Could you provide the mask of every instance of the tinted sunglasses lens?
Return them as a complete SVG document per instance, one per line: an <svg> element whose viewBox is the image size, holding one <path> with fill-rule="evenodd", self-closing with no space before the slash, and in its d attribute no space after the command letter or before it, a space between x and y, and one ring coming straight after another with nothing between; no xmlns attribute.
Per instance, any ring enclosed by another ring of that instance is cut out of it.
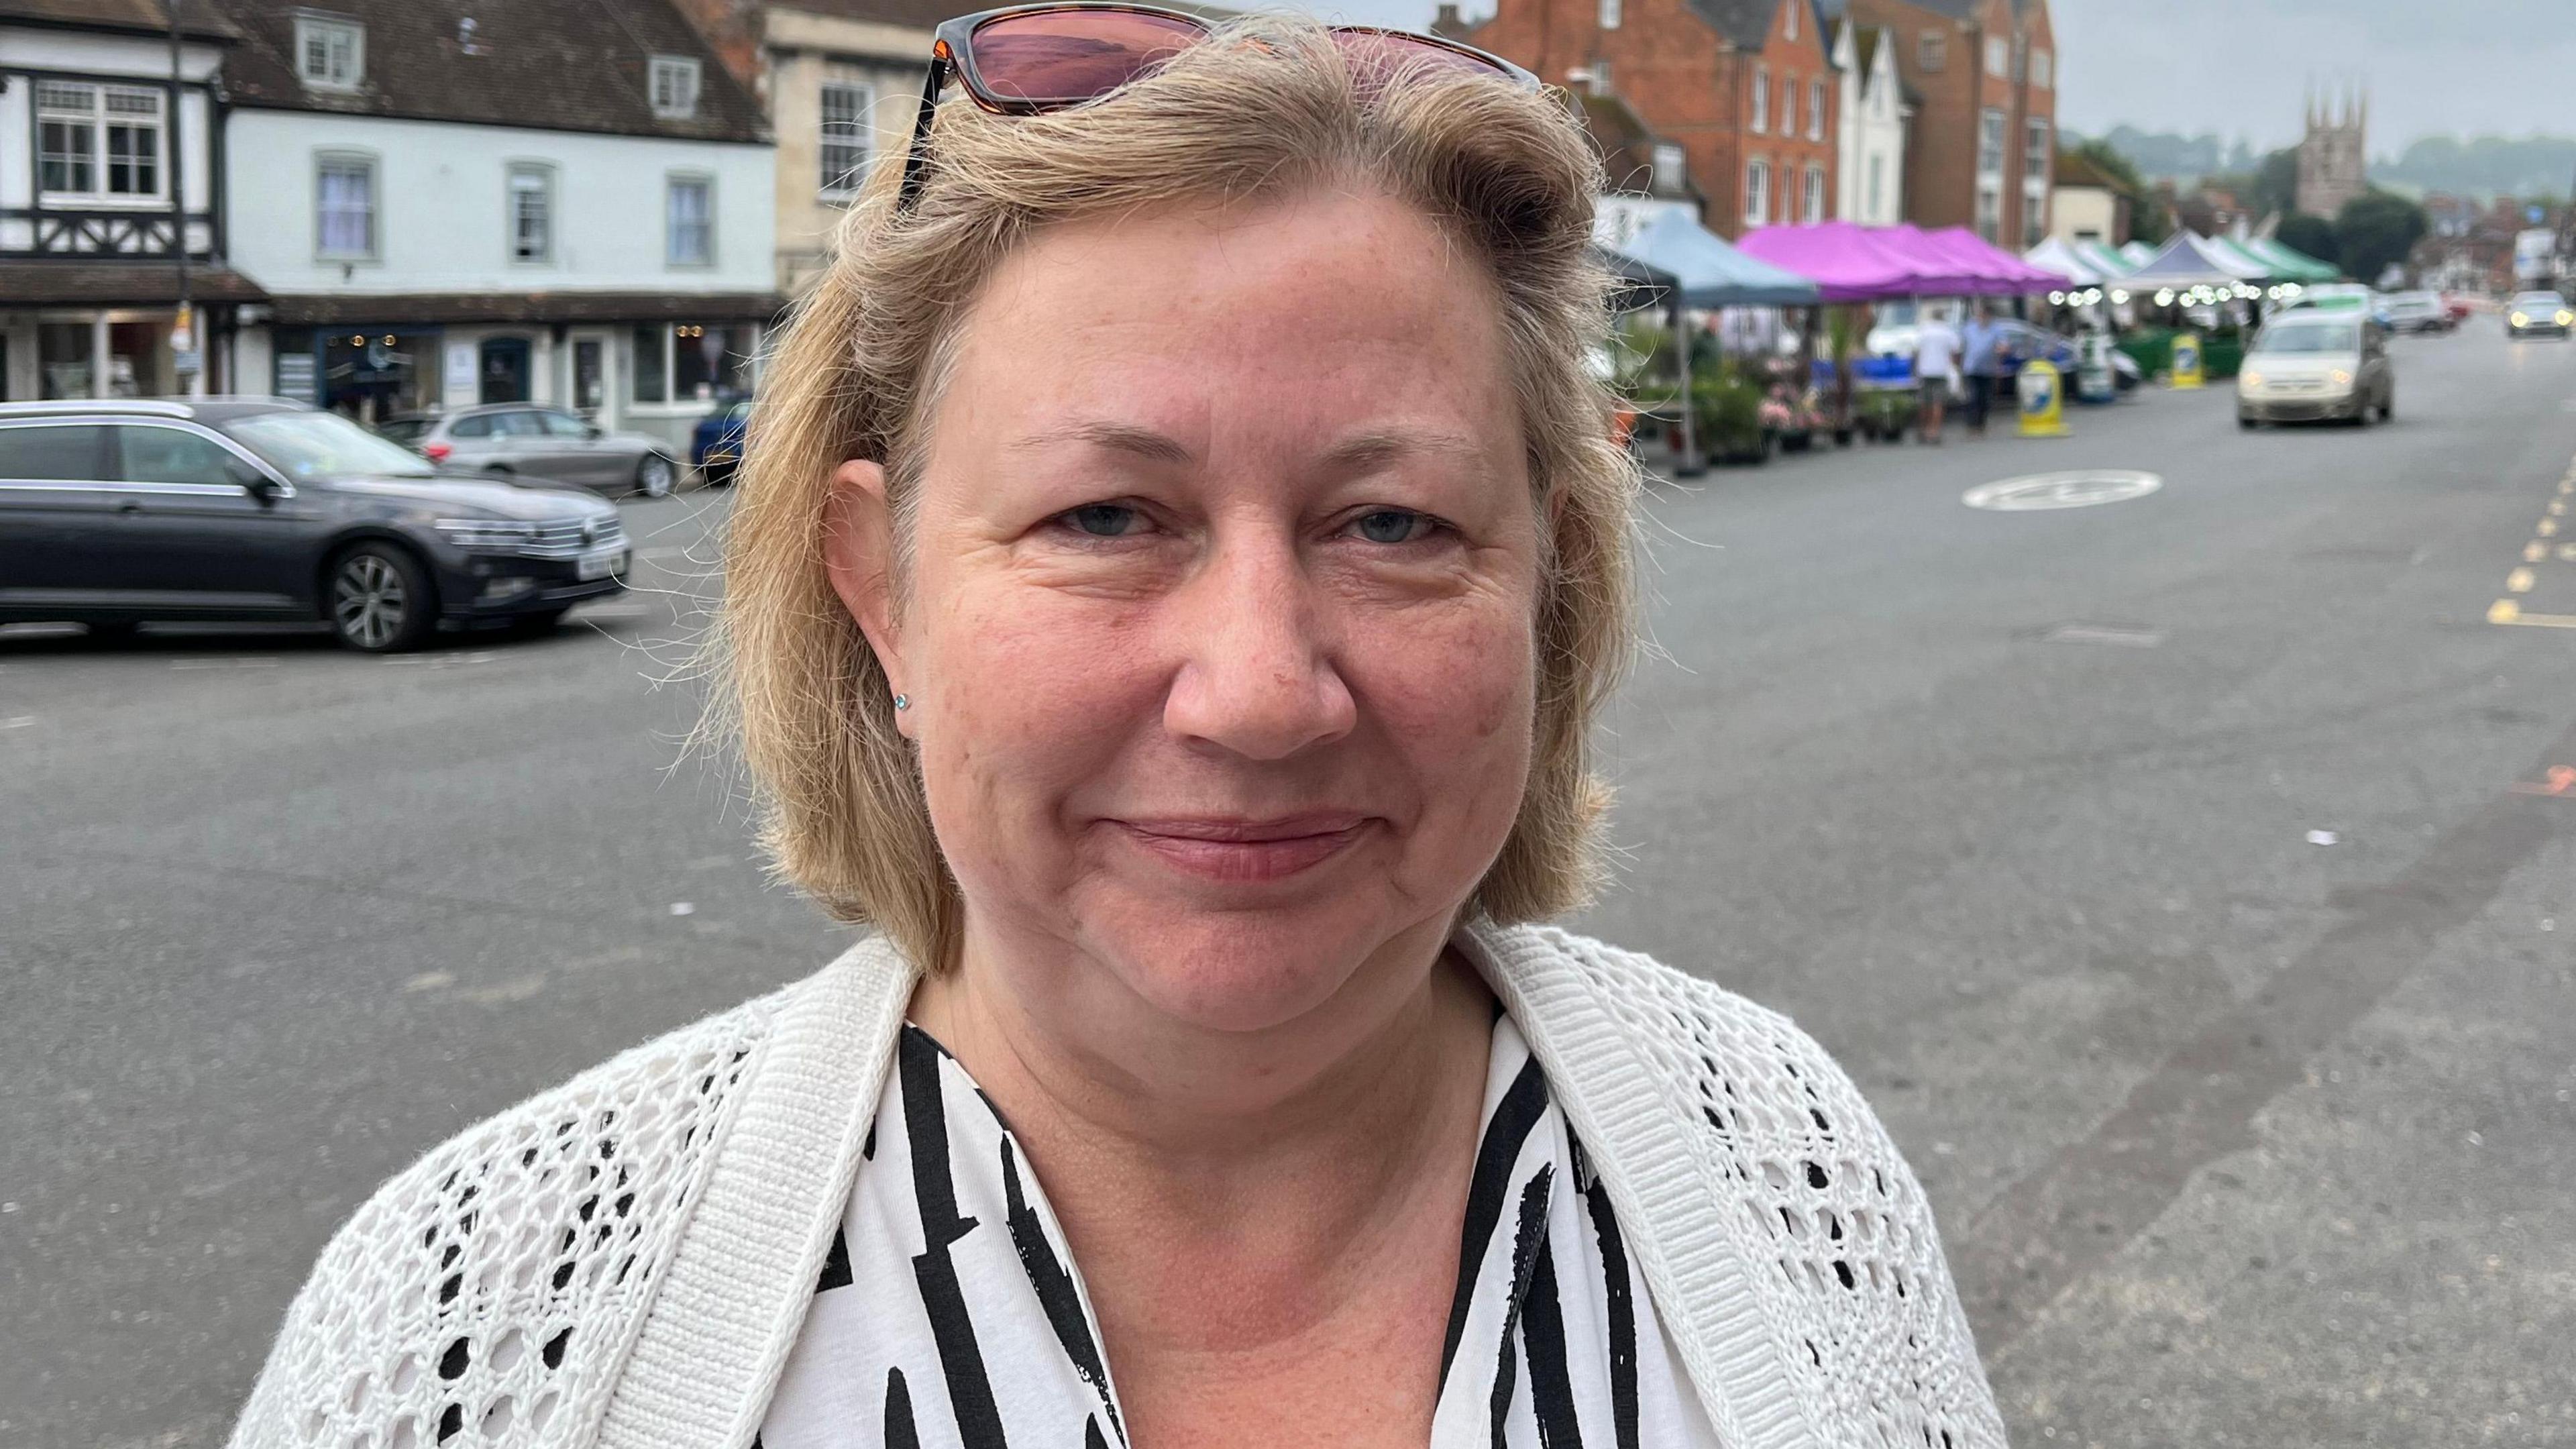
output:
<svg viewBox="0 0 2576 1449"><path fill-rule="evenodd" d="M1397 71L1431 65L1454 68L1485 75L1513 78L1512 73L1489 58L1455 49L1410 34L1363 29L1336 30L1333 35L1359 74L1381 81Z"/></svg>
<svg viewBox="0 0 2576 1449"><path fill-rule="evenodd" d="M1151 71L1207 34L1204 26L1183 18L1107 10L1067 10L1000 16L976 28L969 41L972 61L983 88L993 100L1045 106L1078 104L1094 100Z"/></svg>

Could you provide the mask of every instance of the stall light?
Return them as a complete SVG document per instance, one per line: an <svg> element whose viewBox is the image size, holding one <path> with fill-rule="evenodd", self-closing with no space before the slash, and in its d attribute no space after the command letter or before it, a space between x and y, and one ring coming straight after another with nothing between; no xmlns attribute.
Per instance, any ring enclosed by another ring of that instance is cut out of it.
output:
<svg viewBox="0 0 2576 1449"><path fill-rule="evenodd" d="M353 335L350 340L351 346L363 346L365 342L364 335Z"/></svg>
<svg viewBox="0 0 2576 1449"><path fill-rule="evenodd" d="M2293 282L2284 284L2282 290L2285 296L2294 298L2302 293L2304 285Z"/></svg>
<svg viewBox="0 0 2576 1449"><path fill-rule="evenodd" d="M2067 294L2062 291L2053 290L2048 295L2048 300L2053 305L2064 305L2067 300Z"/></svg>
<svg viewBox="0 0 2576 1449"><path fill-rule="evenodd" d="M381 340L383 346L390 347L396 345L397 340L394 334L385 334Z"/></svg>
<svg viewBox="0 0 2576 1449"><path fill-rule="evenodd" d="M2175 293L2170 288L2158 290L2154 298L2155 304L2159 306L2171 306L2175 300Z"/></svg>
<svg viewBox="0 0 2576 1449"><path fill-rule="evenodd" d="M2126 305L2130 300L2130 294L2124 289L2114 289L2110 295L2112 302L2119 305Z"/></svg>

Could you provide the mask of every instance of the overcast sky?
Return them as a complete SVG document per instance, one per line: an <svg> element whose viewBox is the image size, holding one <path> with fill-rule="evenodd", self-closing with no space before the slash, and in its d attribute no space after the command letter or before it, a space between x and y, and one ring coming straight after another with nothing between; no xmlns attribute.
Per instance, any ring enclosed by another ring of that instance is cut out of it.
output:
<svg viewBox="0 0 2576 1449"><path fill-rule="evenodd" d="M2060 53L2059 124L2069 130L2095 135L2123 121L2147 129L2244 136L2261 149L2289 143L2299 135L2302 91L2308 80L2365 80L2372 90L2371 153L2393 154L2423 134L2576 134L2576 0L2050 0ZM1429 23L1435 0L1307 0L1306 8L1371 23L1418 27ZM1466 0L1468 15L1490 14L1493 0Z"/></svg>

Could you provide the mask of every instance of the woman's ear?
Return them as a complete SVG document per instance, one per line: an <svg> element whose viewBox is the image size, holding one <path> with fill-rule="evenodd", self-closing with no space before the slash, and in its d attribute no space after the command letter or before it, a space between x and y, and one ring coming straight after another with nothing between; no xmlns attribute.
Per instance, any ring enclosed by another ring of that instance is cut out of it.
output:
<svg viewBox="0 0 2576 1449"><path fill-rule="evenodd" d="M824 558L831 585L842 604L862 630L887 677L887 687L898 695L908 692L907 672L901 659L893 596L893 527L883 466L873 461L851 460L837 468L824 510ZM908 733L908 719L899 712L896 723Z"/></svg>

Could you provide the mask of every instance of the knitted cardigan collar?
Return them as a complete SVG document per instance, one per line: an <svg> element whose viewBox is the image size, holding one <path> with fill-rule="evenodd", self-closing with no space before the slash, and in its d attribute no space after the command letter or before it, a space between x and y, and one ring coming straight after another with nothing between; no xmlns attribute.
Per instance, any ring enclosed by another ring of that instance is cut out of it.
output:
<svg viewBox="0 0 2576 1449"><path fill-rule="evenodd" d="M618 1449L744 1449L766 1411L846 1202L917 972L892 947L872 938L803 983L627 1055L468 1132L388 1183L337 1236L294 1306L231 1442L239 1449L326 1443L435 1443L471 1421L504 1442ZM1467 926L1456 939L1520 1028L1612 1198L1661 1318L1722 1442L1742 1448L2002 1449L2004 1435L1919 1186L1847 1077L1788 1020L1645 958L1549 928Z"/></svg>

